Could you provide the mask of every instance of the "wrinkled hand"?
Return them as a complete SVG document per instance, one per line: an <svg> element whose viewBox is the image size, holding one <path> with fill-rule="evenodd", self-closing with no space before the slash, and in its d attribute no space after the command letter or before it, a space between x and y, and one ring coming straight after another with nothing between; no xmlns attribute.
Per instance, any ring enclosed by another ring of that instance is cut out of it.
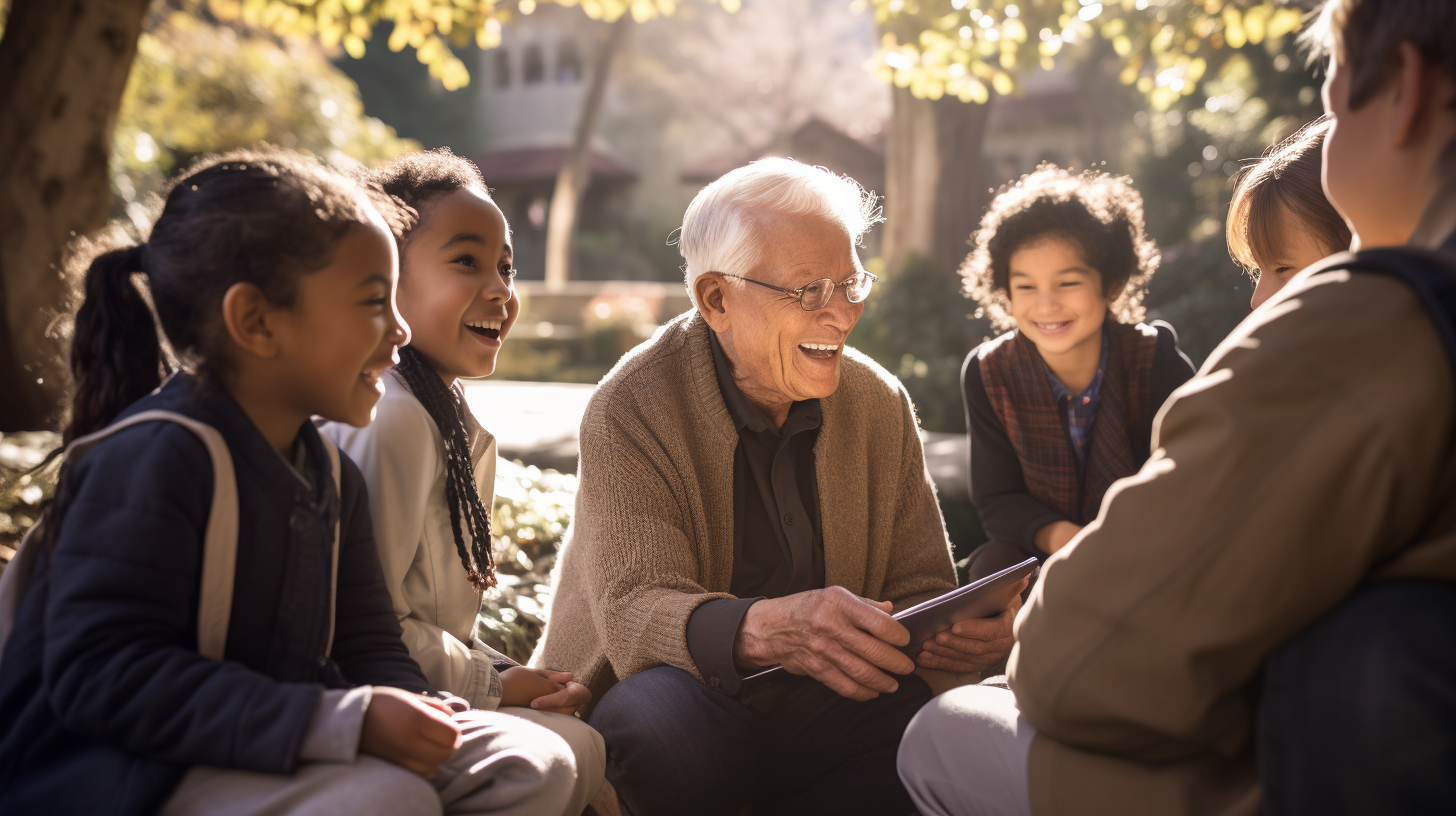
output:
<svg viewBox="0 0 1456 816"><path fill-rule="evenodd" d="M1009 605L1000 615L993 618L969 619L957 623L949 630L937 634L934 640L926 641L916 663L922 667L960 673L979 672L997 663L1011 650L1014 640L1012 628L1017 614L1022 606L1021 593L1025 590L1029 579L1023 579L1018 585Z"/></svg>
<svg viewBox="0 0 1456 816"><path fill-rule="evenodd" d="M741 666L764 667L780 663L790 673L812 676L841 695L858 700L867 700L898 689L898 682L886 672L903 675L914 671L914 663L896 648L909 643L909 632L889 615L892 603L866 600L839 586L758 601L748 608L734 642L734 658Z"/></svg>
<svg viewBox="0 0 1456 816"><path fill-rule="evenodd" d="M365 714L359 747L361 751L395 763L427 778L433 778L440 764L451 755L459 744L461 731L451 718L451 709L445 702L391 687L375 686Z"/></svg>
<svg viewBox="0 0 1456 816"><path fill-rule="evenodd" d="M573 715L592 700L592 694L584 685L572 681L572 673L541 669L537 669L536 672L558 684L561 688L557 691L537 698L529 704L533 709Z"/></svg>

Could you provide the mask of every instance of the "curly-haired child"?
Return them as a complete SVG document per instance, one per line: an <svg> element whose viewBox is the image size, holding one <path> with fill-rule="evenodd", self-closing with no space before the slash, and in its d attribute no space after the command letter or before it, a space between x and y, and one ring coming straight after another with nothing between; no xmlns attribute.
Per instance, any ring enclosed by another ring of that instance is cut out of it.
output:
<svg viewBox="0 0 1456 816"><path fill-rule="evenodd" d="M970 492L989 541L972 553L968 566L972 580L1031 556L1042 559L1066 545L1098 512L1104 493L1115 480L1134 474L1148 457L1154 415L1173 390L1193 376L1193 366L1178 348L1175 333L1166 323L1142 324L1142 297L1160 258L1156 246L1144 233L1141 196L1122 179L1105 174L1076 174L1046 164L997 196L981 222L974 249L961 269L965 291L997 327L1012 330L971 350L963 367L962 384L970 443Z"/></svg>

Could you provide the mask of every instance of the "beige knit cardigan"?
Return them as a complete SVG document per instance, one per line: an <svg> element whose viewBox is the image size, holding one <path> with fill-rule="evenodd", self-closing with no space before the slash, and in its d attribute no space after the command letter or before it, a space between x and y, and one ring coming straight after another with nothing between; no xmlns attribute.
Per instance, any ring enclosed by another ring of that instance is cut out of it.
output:
<svg viewBox="0 0 1456 816"><path fill-rule="evenodd" d="M716 380L706 324L695 310L677 318L628 355L603 380L588 405L580 430L580 484L573 521L556 568L547 627L530 665L573 671L592 692L595 703L619 680L661 664L682 668L702 680L685 642L690 614L703 602L728 597L734 562L734 458L738 437ZM925 461L913 406L900 382L868 358L846 346L838 390L822 400L823 424L815 446L826 582L876 600L892 600L898 610L956 587L947 535ZM954 676L922 670L934 688L953 685Z"/></svg>

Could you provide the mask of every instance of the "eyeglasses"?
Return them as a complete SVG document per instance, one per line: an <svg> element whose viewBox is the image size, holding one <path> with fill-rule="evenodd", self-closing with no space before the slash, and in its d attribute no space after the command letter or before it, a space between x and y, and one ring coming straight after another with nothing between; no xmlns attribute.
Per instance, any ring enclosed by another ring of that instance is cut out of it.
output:
<svg viewBox="0 0 1456 816"><path fill-rule="evenodd" d="M860 272L838 283L829 278L818 279L796 289L790 289L747 278L743 276L724 273L718 273L724 277L735 278L781 292L797 298L802 309L806 311L820 310L829 304L836 288L844 287L846 299L851 303L859 303L865 300L878 278L873 273Z"/></svg>

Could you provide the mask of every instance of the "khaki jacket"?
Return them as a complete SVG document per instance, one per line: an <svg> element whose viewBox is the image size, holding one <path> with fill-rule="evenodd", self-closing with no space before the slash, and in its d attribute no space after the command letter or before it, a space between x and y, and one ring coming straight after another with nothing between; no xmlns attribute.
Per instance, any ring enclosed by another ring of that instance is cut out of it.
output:
<svg viewBox="0 0 1456 816"><path fill-rule="evenodd" d="M530 664L572 670L598 701L619 680L661 664L679 667L702 679L688 650L685 628L693 611L706 600L728 598L734 560L734 455L739 438L718 386L705 322L693 311L676 319L623 359L598 387L581 422L580 485L573 522L556 567L548 624ZM924 457L911 400L898 381L864 356L846 347L838 390L821 401L824 422L814 448L820 497L826 585L839 585L863 596L905 607L956 587L946 533ZM933 687L953 684L954 676L936 672L926 678Z"/></svg>
<svg viewBox="0 0 1456 816"><path fill-rule="evenodd" d="M493 710L499 706L502 688L492 661L505 659L473 636L483 594L470 583L455 544L445 492L444 443L438 428L426 410L392 369L383 379L385 390L370 424L362 429L331 421L322 428L359 466L367 485L380 561L408 650L434 687L460 696L477 709ZM471 420L467 428L476 485L487 509L492 506L496 459L496 440Z"/></svg>
<svg viewBox="0 0 1456 816"><path fill-rule="evenodd" d="M1030 751L1029 783L1033 814L1255 815L1260 801L1252 748L1254 695L1261 664L1272 649L1335 607L1363 581L1412 577L1456 581L1456 401L1449 362L1424 308L1404 284L1386 276L1336 271L1301 275L1243 322L1215 351L1196 378L1173 393L1154 426L1155 451L1139 473L1112 486L1095 521L1066 548L1051 557L1016 626L1018 642L1010 660L1010 682L1023 713L1040 731Z"/></svg>

